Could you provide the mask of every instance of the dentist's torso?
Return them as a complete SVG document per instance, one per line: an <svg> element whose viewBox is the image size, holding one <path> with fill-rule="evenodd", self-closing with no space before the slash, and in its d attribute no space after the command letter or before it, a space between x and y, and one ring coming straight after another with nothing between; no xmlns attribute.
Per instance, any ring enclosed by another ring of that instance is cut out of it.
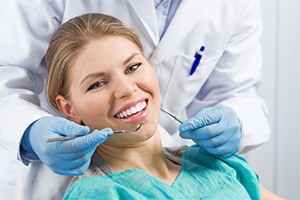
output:
<svg viewBox="0 0 300 200"><path fill-rule="evenodd" d="M207 106L211 106L229 97L225 95L218 95L215 100L205 102L205 98L208 93L203 87L218 64L226 67L227 60L219 60L230 40L240 16L248 1L246 0L224 0L208 0L182 0L164 36L160 40L158 32L155 9L153 0L99 0L95 1L75 0L65 0L63 10L63 15L55 16L64 22L75 16L90 12L98 12L114 16L118 18L126 25L138 30L143 41L146 52L150 58L157 72L161 94L161 106L184 119ZM202 46L205 46L204 54L198 67L192 76L189 75L194 59L195 52ZM178 127L178 123L170 119L166 115L162 114L161 119L161 123L169 132L174 133ZM214 83L216 86L225 83L222 79L214 78ZM227 75L233 72L227 71ZM58 10L63 8L55 8L55 4L54 8ZM228 89L232 86L228 84ZM203 102L199 103L202 98ZM187 108L190 104L191 108Z"/></svg>
<svg viewBox="0 0 300 200"><path fill-rule="evenodd" d="M144 39L146 52L150 57L154 67L156 68L161 92L161 106L184 119L189 115L205 106L214 104L223 99L227 98L226 94L216 96L216 100L209 100L204 104L201 103L201 99L205 100L206 92L205 85L210 82L209 78L218 65L228 65L227 60L219 60L223 54L225 47L229 42L241 14L248 0L182 0L163 38L159 39L153 0L93 0L89 1L85 0L61 0L57 1L44 1L50 4L46 6L51 12L44 13L39 20L44 20L53 32L60 24L77 15L92 12L99 12L117 17L126 25L138 29ZM35 164L28 169L27 173L22 173L23 177L18 181L16 198L25 199L60 199L66 185L69 179L52 173L48 168L40 164ZM205 46L205 50L200 64L192 76L189 75L194 59L194 54L201 46ZM171 132L176 131L178 124L162 114L161 119L161 123L165 128ZM43 107L54 113L45 100L46 96L42 94L41 99ZM222 85L224 80L219 79L214 80L216 86ZM36 4L32 3L38 10L41 3L38 0ZM38 31L50 31L47 29ZM51 35L51 30L49 33L45 33ZM196 105L200 107L195 109Z"/></svg>

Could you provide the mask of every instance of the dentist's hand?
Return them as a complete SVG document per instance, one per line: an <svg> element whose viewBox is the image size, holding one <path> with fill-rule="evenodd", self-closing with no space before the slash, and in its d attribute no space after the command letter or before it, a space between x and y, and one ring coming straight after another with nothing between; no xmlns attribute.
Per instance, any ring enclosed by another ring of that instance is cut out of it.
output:
<svg viewBox="0 0 300 200"><path fill-rule="evenodd" d="M179 128L181 138L191 139L200 146L206 149L210 153L216 155L228 156L233 154L238 151L241 143L242 135L242 131L241 124L238 117L232 109L228 107L210 107L204 109L191 118L181 124Z"/></svg>
<svg viewBox="0 0 300 200"><path fill-rule="evenodd" d="M22 148L29 152L35 153L41 161L49 167L55 173L63 175L81 175L85 173L90 163L92 154L95 152L96 147L108 139L109 135L113 129L107 128L100 130L95 130L89 135L90 130L89 127L80 125L61 117L44 117L31 124L27 129L22 139L21 144ZM72 136L75 135L83 135L80 137L66 141L60 141L48 143L45 141L49 138L52 138L66 136Z"/></svg>

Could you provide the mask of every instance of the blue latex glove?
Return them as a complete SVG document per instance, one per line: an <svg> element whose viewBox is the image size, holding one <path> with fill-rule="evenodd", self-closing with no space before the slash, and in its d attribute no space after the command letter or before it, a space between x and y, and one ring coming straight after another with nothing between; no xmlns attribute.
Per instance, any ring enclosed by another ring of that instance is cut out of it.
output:
<svg viewBox="0 0 300 200"><path fill-rule="evenodd" d="M210 153L216 155L228 156L233 154L238 151L241 143L242 135L242 131L241 124L238 117L232 109L228 107L210 107L204 109L191 118L181 124L179 128L181 138L192 139L195 143L204 148Z"/></svg>
<svg viewBox="0 0 300 200"><path fill-rule="evenodd" d="M55 173L63 175L81 175L85 173L89 166L93 152L94 154L95 148L108 139L109 135L113 129L107 128L100 130L95 130L89 135L90 131L89 127L80 125L61 117L44 117L31 124L27 129L22 139L21 144L22 148L28 152L35 153L41 161L49 167ZM58 141L49 143L45 142L48 138L52 138L66 136L72 136L75 135L83 135L80 137L66 141Z"/></svg>

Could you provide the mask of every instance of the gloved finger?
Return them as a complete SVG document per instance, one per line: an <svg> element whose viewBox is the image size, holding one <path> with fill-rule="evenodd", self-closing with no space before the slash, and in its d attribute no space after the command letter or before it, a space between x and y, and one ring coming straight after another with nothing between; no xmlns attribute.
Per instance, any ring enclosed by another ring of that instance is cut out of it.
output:
<svg viewBox="0 0 300 200"><path fill-rule="evenodd" d="M234 132L233 132L226 134L222 133L214 137L207 139L194 139L193 141L198 144L198 145L206 148L209 147L216 147L220 146L224 144L228 141L229 138L233 138Z"/></svg>
<svg viewBox="0 0 300 200"><path fill-rule="evenodd" d="M90 164L91 160L90 160L83 165L71 171L72 174L71 175L75 176L79 176L84 174L87 170Z"/></svg>
<svg viewBox="0 0 300 200"><path fill-rule="evenodd" d="M95 130L91 133L84 136L78 137L71 140L60 142L60 146L58 146L58 150L65 153L72 152L77 152L84 151L90 148L99 146L101 144L107 140L111 134L112 133L112 129L110 128L104 128L106 129L99 130Z"/></svg>
<svg viewBox="0 0 300 200"><path fill-rule="evenodd" d="M239 150L239 147L234 144L230 142L228 142L220 146L216 147L209 147L205 148L208 152L214 155L217 155L227 157L235 153Z"/></svg>
<svg viewBox="0 0 300 200"><path fill-rule="evenodd" d="M85 149L81 151L63 152L61 150L57 150L57 152L53 158L51 159L52 161L51 165L58 165L62 168L64 167L68 168L76 162L76 160L82 159L82 163L76 165L81 165L89 159L93 154L96 148L96 146L88 149ZM62 145L61 142L57 142L58 149L60 149L63 147L59 147ZM62 166L60 166L62 161L68 164L66 164ZM54 161L57 160L57 162ZM70 165L68 165L69 162Z"/></svg>
<svg viewBox="0 0 300 200"><path fill-rule="evenodd" d="M186 132L194 130L200 128L204 126L210 125L216 123L218 123L222 117L222 113L216 108L206 108L201 111L194 116L182 123L179 127L179 131L182 132Z"/></svg>
<svg viewBox="0 0 300 200"><path fill-rule="evenodd" d="M57 124L55 124L53 132L57 133L61 135L68 136L81 135L85 135L89 134L90 130L89 127L81 125L66 119L62 118L62 120L58 121Z"/></svg>
<svg viewBox="0 0 300 200"><path fill-rule="evenodd" d="M74 168L61 168L57 167L51 168L52 170L53 171L58 174L62 175L71 176L76 176L83 175L87 170L90 164L91 160L90 158L89 160L82 165L79 165Z"/></svg>
<svg viewBox="0 0 300 200"><path fill-rule="evenodd" d="M62 170L72 170L84 165L84 164L90 160L96 148L90 148L86 153L82 152L80 152L81 156L76 155L76 151L74 154L66 155L64 156L69 159L63 160L60 158L55 162L51 163L51 167L54 168L58 168ZM73 159L70 159L69 158L69 157L73 157Z"/></svg>
<svg viewBox="0 0 300 200"><path fill-rule="evenodd" d="M180 132L180 136L185 139L200 140L205 140L210 139L217 136L221 134L226 130L227 126L227 124L225 123L216 123L218 124L214 124L202 127L203 128L198 128L198 129L187 132Z"/></svg>
<svg viewBox="0 0 300 200"><path fill-rule="evenodd" d="M237 152L239 150L240 146L240 138L235 136L240 134L238 133L234 133L232 137L226 142L223 144L219 146L211 147L204 147L208 152L214 155L228 156L233 154Z"/></svg>

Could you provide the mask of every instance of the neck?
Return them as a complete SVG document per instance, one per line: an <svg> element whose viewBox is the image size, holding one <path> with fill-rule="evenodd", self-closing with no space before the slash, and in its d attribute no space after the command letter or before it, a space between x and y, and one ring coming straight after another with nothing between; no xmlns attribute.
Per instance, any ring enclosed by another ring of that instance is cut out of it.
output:
<svg viewBox="0 0 300 200"><path fill-rule="evenodd" d="M154 176L155 176L168 183L173 183L181 169L179 165L175 164L166 158L164 154L162 144L160 138L159 133L156 133L148 140L138 144L125 147L107 145L103 144L97 148L97 152L104 161L115 171L119 172L134 168L140 169Z"/></svg>

